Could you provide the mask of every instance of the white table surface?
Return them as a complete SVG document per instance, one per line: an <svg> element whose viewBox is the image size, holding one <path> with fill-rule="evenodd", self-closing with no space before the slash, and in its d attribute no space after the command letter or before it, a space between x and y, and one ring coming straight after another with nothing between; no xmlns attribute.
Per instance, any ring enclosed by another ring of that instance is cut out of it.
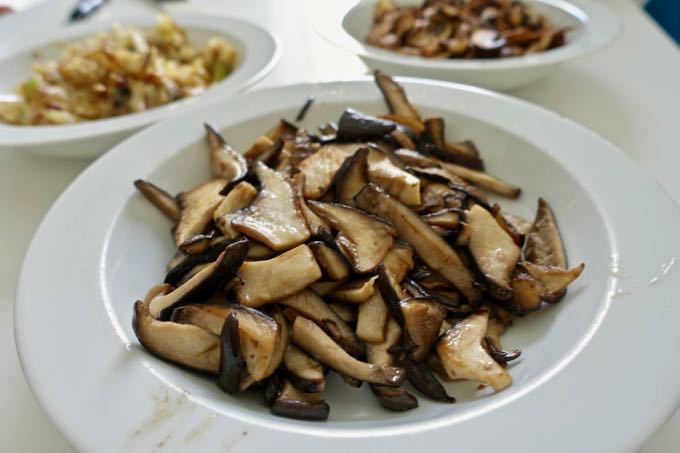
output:
<svg viewBox="0 0 680 453"><path fill-rule="evenodd" d="M623 26L621 34L611 46L594 55L563 66L559 72L533 85L517 90L511 94L551 109L590 128L615 144L636 161L660 182L676 201L680 203L680 50L640 9L635 0L603 0L618 16ZM0 256L0 409L0 452L69 452L74 450L44 414L28 388L18 361L13 337L13 306L17 282L24 253L38 224L60 192L87 166L87 162L45 158L0 148L0 230L3 234ZM246 2L235 0L195 0L187 4L172 4L167 10L204 8L257 21L277 33L283 43L283 57L275 70L253 88L296 82L350 78L367 73L366 69L356 57L332 46L318 37L310 27L300 1L252 0ZM640 451L646 453L680 452L680 411L676 413ZM24 12L35 16L54 17L55 28L73 1L53 0ZM0 20L0 46L11 36L24 31L17 25L16 16ZM106 8L148 8L152 3L117 0ZM37 0L0 0L21 9Z"/></svg>

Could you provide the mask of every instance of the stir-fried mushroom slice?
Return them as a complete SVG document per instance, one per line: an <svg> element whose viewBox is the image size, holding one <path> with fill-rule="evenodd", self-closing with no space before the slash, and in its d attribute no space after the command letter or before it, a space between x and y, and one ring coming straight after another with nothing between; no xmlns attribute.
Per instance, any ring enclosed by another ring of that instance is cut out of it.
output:
<svg viewBox="0 0 680 453"><path fill-rule="evenodd" d="M330 281L320 280L310 284L309 287L314 293L322 297L327 296L345 283L345 280L335 281Z"/></svg>
<svg viewBox="0 0 680 453"><path fill-rule="evenodd" d="M248 170L248 164L245 157L226 143L225 139L211 126L205 123L206 138L210 151L210 159L213 176L217 178L222 178L229 182L227 184L233 186L246 177Z"/></svg>
<svg viewBox="0 0 680 453"><path fill-rule="evenodd" d="M366 347L367 361L372 364L382 366L393 366L394 362L393 357L389 350L399 344L401 337L402 330L397 322L390 318L387 323L385 330L385 337L383 341L379 343L369 343ZM400 387L389 387L372 384L371 389L381 405L389 410L398 411L406 411L418 407L418 400L404 388Z"/></svg>
<svg viewBox="0 0 680 453"><path fill-rule="evenodd" d="M149 304L149 310L155 318L168 319L172 313L173 309L181 305L206 298L218 287L221 282L225 282L235 274L247 254L248 246L248 240L244 238L227 246L214 262L207 266L179 287L167 294L155 297Z"/></svg>
<svg viewBox="0 0 680 453"><path fill-rule="evenodd" d="M537 281L525 270L523 266L518 266L512 274L511 284L513 295L511 299L502 302L502 305L513 314L517 316L523 316L539 309L542 303L541 292L541 287Z"/></svg>
<svg viewBox="0 0 680 453"><path fill-rule="evenodd" d="M141 179L139 179L134 181L135 187L155 206L165 215L171 220L178 222L181 216L181 209L176 199L164 190L149 182Z"/></svg>
<svg viewBox="0 0 680 453"><path fill-rule="evenodd" d="M393 122L360 112L352 108L347 108L343 113L338 123L337 140L344 142L380 140L397 128L397 125Z"/></svg>
<svg viewBox="0 0 680 453"><path fill-rule="evenodd" d="M374 289L374 284L377 278L377 276L370 277L345 283L341 286L334 290L329 295L330 298L337 301L352 303L362 303L368 300L372 296Z"/></svg>
<svg viewBox="0 0 680 453"><path fill-rule="evenodd" d="M271 375L281 363L286 346L287 339L284 335L281 325L271 317L257 310L235 304L223 305L212 305L197 304L183 306L174 310L171 320L181 324L191 324L217 335L222 334L225 321L231 314L238 320L238 327L240 348L247 366L248 373L254 381L259 381Z"/></svg>
<svg viewBox="0 0 680 453"><path fill-rule="evenodd" d="M536 216L531 229L526 237L524 249L524 255L526 260L538 265L558 267L564 269L568 266L567 259L560 233L552 210L548 204L543 198L539 198Z"/></svg>
<svg viewBox="0 0 680 453"><path fill-rule="evenodd" d="M286 348L283 360L283 366L287 373L287 377L292 384L301 391L308 393L312 393L323 392L325 388L325 376L323 367L319 362L313 359L295 346L290 343Z"/></svg>
<svg viewBox="0 0 680 453"><path fill-rule="evenodd" d="M342 165L335 175L335 201L349 206L355 206L354 198L368 182L368 157L369 149L364 147L357 150L353 156L346 158Z"/></svg>
<svg viewBox="0 0 680 453"><path fill-rule="evenodd" d="M382 262L386 271L391 277L396 284L401 283L405 276L414 267L413 254L413 248L407 244L402 242L395 242L392 248L386 254Z"/></svg>
<svg viewBox="0 0 680 453"><path fill-rule="evenodd" d="M565 269L557 267L539 265L526 261L521 265L536 281L539 285L541 298L545 301L551 303L556 303L565 295L567 286L580 276L585 266L584 262L578 266L571 269Z"/></svg>
<svg viewBox="0 0 680 453"><path fill-rule="evenodd" d="M330 247L321 241L315 241L308 244L312 251L319 266L320 267L325 278L331 281L337 281L347 278L350 274L350 269L344 257L336 250Z"/></svg>
<svg viewBox="0 0 680 453"><path fill-rule="evenodd" d="M385 328L388 317L388 309L381 296L379 291L375 290L373 294L366 302L359 304L356 331L358 337L365 342L375 343L384 341Z"/></svg>
<svg viewBox="0 0 680 453"><path fill-rule="evenodd" d="M235 314L230 313L222 323L222 329L220 333L220 358L218 378L218 386L224 391L231 394L235 393L238 389L240 383L248 376L245 360L242 353L239 326L239 321Z"/></svg>
<svg viewBox="0 0 680 453"><path fill-rule="evenodd" d="M214 262L224 250L232 241L225 238L219 238L212 241L211 246L203 252L193 255L180 254L169 263L169 269L164 282L175 286L179 286L183 282L187 280L200 271L206 264Z"/></svg>
<svg viewBox="0 0 680 453"><path fill-rule="evenodd" d="M470 210L465 212L465 218L471 229L468 246L478 268L489 284L489 291L498 299L505 300L512 297L512 289L510 285L511 274L520 257L520 250L509 235L503 230L493 216L485 209L475 204Z"/></svg>
<svg viewBox="0 0 680 453"><path fill-rule="evenodd" d="M312 236L321 236L324 232L328 232L332 229L329 224L314 213L308 206L304 196L305 176L303 173L298 172L293 175L291 181L295 193L295 197L298 209L307 226Z"/></svg>
<svg viewBox="0 0 680 453"><path fill-rule="evenodd" d="M397 233L392 227L384 222L356 209L347 206L310 201L309 205L314 212L326 220L337 230L341 233L336 240L342 252L346 254L355 272L364 273L374 271L394 242L393 236Z"/></svg>
<svg viewBox="0 0 680 453"><path fill-rule="evenodd" d="M188 255L196 255L204 252L210 248L212 244L213 240L215 236L215 232L214 230L209 233L205 234L199 234L192 237L179 244L178 249Z"/></svg>
<svg viewBox="0 0 680 453"><path fill-rule="evenodd" d="M514 229L517 233L523 237L527 235L533 227L533 223L526 220L514 214L508 212L504 210L501 210L500 213L506 223Z"/></svg>
<svg viewBox="0 0 680 453"><path fill-rule="evenodd" d="M454 229L458 227L460 222L460 216L458 211L450 208L444 209L428 214L421 216L422 219L430 225L448 229Z"/></svg>
<svg viewBox="0 0 680 453"><path fill-rule="evenodd" d="M451 403L455 403L456 399L448 394L446 390L425 362L416 362L405 356L400 363L406 369L407 379L414 387L426 396L436 401Z"/></svg>
<svg viewBox="0 0 680 453"><path fill-rule="evenodd" d="M400 304L401 300L408 298L407 294L396 281L393 275L388 272L385 265L381 264L378 271L378 277L376 283L377 288L388 309L391 316L397 321L400 326L404 326L404 319Z"/></svg>
<svg viewBox="0 0 680 453"><path fill-rule="evenodd" d="M417 206L421 204L421 189L420 179L395 165L386 153L375 148L370 148L368 156L368 173L369 181L379 186L409 206Z"/></svg>
<svg viewBox="0 0 680 453"><path fill-rule="evenodd" d="M512 381L511 376L487 353L482 344L487 328L489 313L488 308L482 308L447 330L437 344L436 348L444 368L448 376L453 379L469 379L487 384L497 391L502 390L510 385Z"/></svg>
<svg viewBox="0 0 680 453"><path fill-rule="evenodd" d="M198 327L190 325L183 325L171 322L157 321L151 314L148 306L150 301L159 291L163 292L167 290L167 285L158 285L150 290L144 302L138 300L134 306L134 313L132 323L133 329L142 346L154 355L160 358L189 368L214 374L218 373L220 357L220 342L218 336Z"/></svg>
<svg viewBox="0 0 680 453"><path fill-rule="evenodd" d="M403 368L375 365L360 361L351 356L328 336L324 331L313 322L299 315L293 323L291 340L299 347L327 366L350 377L371 383L395 387L401 385L405 377Z"/></svg>
<svg viewBox="0 0 680 453"><path fill-rule="evenodd" d="M249 205L254 200L257 195L257 190L249 182L243 181L232 188L226 195L213 214L213 219L218 227L227 238L232 239L236 238L240 233L232 227L229 215Z"/></svg>
<svg viewBox="0 0 680 453"><path fill-rule="evenodd" d="M260 192L251 205L235 213L228 215L232 226L237 230L259 241L277 251L287 250L307 240L310 234L298 210L293 189L286 176L258 162L255 166L255 172L262 185Z"/></svg>
<svg viewBox="0 0 680 453"><path fill-rule="evenodd" d="M434 300L427 298L410 298L400 302L400 307L404 321L404 327L408 335L410 344L414 348L410 353L410 357L416 362L422 361L439 334L440 328L446 314L442 307Z"/></svg>
<svg viewBox="0 0 680 453"><path fill-rule="evenodd" d="M291 308L304 317L310 319L316 323L336 342L351 355L357 357L361 357L364 353L362 345L353 330L315 293L309 289L305 289L289 297L279 300L278 303Z"/></svg>
<svg viewBox="0 0 680 453"><path fill-rule="evenodd" d="M351 148L338 146L333 144L323 146L315 153L300 162L297 166L298 170L304 175L305 181L303 193L305 198L310 199L319 199L327 192L332 185L337 172L338 172L346 158L351 157L359 145Z"/></svg>
<svg viewBox="0 0 680 453"><path fill-rule="evenodd" d="M301 391L290 382L285 379L281 392L275 399L271 408L273 414L289 418L305 420L327 420L330 410L329 406L321 397L320 393L309 393Z"/></svg>
<svg viewBox="0 0 680 453"><path fill-rule="evenodd" d="M214 179L202 184L188 192L181 193L178 197L181 210L181 216L175 231L175 240L176 246L180 244L194 236L202 233L213 219L213 214L223 199L219 192L225 185L227 181L224 179Z"/></svg>
<svg viewBox="0 0 680 453"><path fill-rule="evenodd" d="M416 145L409 135L400 129L396 129L390 133L390 136L399 146L408 150L414 150L416 147Z"/></svg>
<svg viewBox="0 0 680 453"><path fill-rule="evenodd" d="M252 161L260 161L266 163L274 156L271 155L265 155L274 147L276 143L282 144L281 140L274 141L265 135L264 135L257 138L255 142L243 153L244 157Z"/></svg>
<svg viewBox="0 0 680 453"><path fill-rule="evenodd" d="M467 142L463 142L462 144L455 144L447 143L442 147L430 144L425 144L422 149L425 153L447 162L465 167L473 170L484 171L484 163L480 158L464 151L462 149Z"/></svg>
<svg viewBox="0 0 680 453"><path fill-rule="evenodd" d="M368 184L356 198L358 206L393 223L400 236L409 243L428 266L440 273L465 295L470 302L480 301L481 293L475 282L472 274L454 250L439 236L413 211L394 198L389 195L373 184Z"/></svg>
<svg viewBox="0 0 680 453"><path fill-rule="evenodd" d="M439 167L439 163L437 160L424 155L417 151L410 149L405 149L401 148L394 151L395 156L401 160L405 165L412 167Z"/></svg>
<svg viewBox="0 0 680 453"><path fill-rule="evenodd" d="M303 244L272 259L260 261L248 261L242 264L238 271L242 284L236 288L236 297L241 304L251 307L258 307L296 293L321 277L321 271L308 245Z"/></svg>
<svg viewBox="0 0 680 453"><path fill-rule="evenodd" d="M388 75L380 71L375 71L374 76L375 80L382 93L390 111L392 113L420 121L420 116L417 110L409 101L403 88Z"/></svg>
<svg viewBox="0 0 680 453"><path fill-rule="evenodd" d="M496 193L511 198L516 198L520 195L521 189L518 187L503 181L488 174L481 171L474 170L463 166L447 162L440 162L441 167L448 171L472 183Z"/></svg>
<svg viewBox="0 0 680 453"><path fill-rule="evenodd" d="M357 305L348 303L340 302L333 302L328 304L328 305L344 322L349 323L353 323L357 321L358 314L357 313Z"/></svg>
<svg viewBox="0 0 680 453"><path fill-rule="evenodd" d="M298 130L297 126L283 119L281 119L275 126L266 133L266 135L270 140L275 141L279 139L284 140L294 138Z"/></svg>

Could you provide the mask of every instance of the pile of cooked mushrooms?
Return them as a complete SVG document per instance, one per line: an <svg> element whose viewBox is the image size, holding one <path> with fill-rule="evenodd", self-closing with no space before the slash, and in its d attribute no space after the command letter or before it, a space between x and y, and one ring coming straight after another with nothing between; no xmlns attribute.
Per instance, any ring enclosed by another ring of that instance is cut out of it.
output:
<svg viewBox="0 0 680 453"><path fill-rule="evenodd" d="M399 7L391 0L379 0L374 10L373 25L365 40L368 44L409 55L433 58L493 58L517 56L543 51L564 45L567 28L557 28L547 18L525 3L515 0L425 0L421 7Z"/></svg>
<svg viewBox="0 0 680 453"><path fill-rule="evenodd" d="M376 71L375 78L391 113L377 117L347 108L337 123L322 124L316 134L282 120L242 154L231 147L218 131L205 125L213 178L175 197L149 182L138 179L134 185L172 222L177 254L169 264L165 281L149 290L144 299L134 304L133 328L142 346L164 360L216 376L218 385L229 394L257 388L275 415L325 421L330 409L323 396L328 370L334 370L352 387L367 382L380 405L395 411L407 411L419 405L406 380L423 396L440 402L455 402L439 380L469 379L500 391L512 383L506 364L521 355L519 350L504 350L499 339L515 317L540 309L542 302L557 303L585 265L569 269L557 222L547 202L540 198L534 222L526 221L489 202L485 190L513 198L519 196L520 189L485 172L482 158L472 141L453 142L446 139L443 117L423 118L407 98L402 87L385 74Z"/></svg>

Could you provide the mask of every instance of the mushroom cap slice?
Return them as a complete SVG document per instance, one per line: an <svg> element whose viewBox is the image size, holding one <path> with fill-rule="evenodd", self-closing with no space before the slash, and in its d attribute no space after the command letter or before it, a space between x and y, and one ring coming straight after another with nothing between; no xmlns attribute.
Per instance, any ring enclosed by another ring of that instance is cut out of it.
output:
<svg viewBox="0 0 680 453"><path fill-rule="evenodd" d="M439 335L441 325L446 315L446 313L439 303L432 299L419 297L402 300L399 305L404 319L404 328L408 336L410 342L414 349L409 354L415 363L423 360L431 347Z"/></svg>
<svg viewBox="0 0 680 453"><path fill-rule="evenodd" d="M520 257L521 253L519 248L505 230L503 230L494 217L485 209L478 205L474 205L470 210L465 212L465 219L471 230L468 242L468 247L478 268L490 285L490 291L498 299L505 300L511 298L513 293L510 284L510 277Z"/></svg>
<svg viewBox="0 0 680 453"><path fill-rule="evenodd" d="M329 224L314 213L308 206L304 196L305 176L303 173L299 172L294 174L291 180L295 193L296 203L301 215L305 222L312 236L321 236L326 232L330 232L331 228Z"/></svg>
<svg viewBox="0 0 680 453"><path fill-rule="evenodd" d="M420 121L420 116L416 108L410 103L402 86L397 83L388 75L378 70L374 74L375 81L382 93L390 111L392 113Z"/></svg>
<svg viewBox="0 0 680 453"><path fill-rule="evenodd" d="M181 214L180 219L175 230L175 244L179 245L196 235L201 234L212 220L214 212L222 201L223 196L219 193L228 181L220 178L211 180L202 184L188 192L181 193L178 197L181 210Z"/></svg>
<svg viewBox="0 0 680 453"><path fill-rule="evenodd" d="M176 199L164 190L149 182L141 179L139 179L134 181L135 187L155 206L165 215L171 220L178 222L181 216L181 209Z"/></svg>
<svg viewBox="0 0 680 453"><path fill-rule="evenodd" d="M311 250L307 245L302 244L282 254L268 260L256 261L247 261L240 266L238 273L243 283L236 288L236 297L241 304L251 307L258 307L293 294L305 288L310 284L320 278L322 274Z"/></svg>
<svg viewBox="0 0 680 453"><path fill-rule="evenodd" d="M308 393L324 392L325 387L325 376L323 366L317 361L310 357L294 345L291 344L287 346L284 356L282 364L287 373L287 377L291 383L301 391Z"/></svg>
<svg viewBox="0 0 680 453"><path fill-rule="evenodd" d="M262 186L258 195L251 205L230 215L231 225L237 230L261 242L276 251L288 250L307 240L310 234L304 221L299 213L293 189L287 177L257 161L255 165L255 172L260 181Z"/></svg>
<svg viewBox="0 0 680 453"><path fill-rule="evenodd" d="M245 178L248 172L248 164L245 157L240 153L227 144L221 134L208 124L204 124L206 132L206 138L210 151L210 159L213 177L226 179L229 185L233 185Z"/></svg>
<svg viewBox="0 0 680 453"><path fill-rule="evenodd" d="M537 265L531 262L525 261L522 266L536 281L539 285L541 298L547 302L552 303L558 302L566 293L567 286L580 276L585 266L584 262L578 266L571 269L565 269L557 267Z"/></svg>
<svg viewBox="0 0 680 453"><path fill-rule="evenodd" d="M273 414L289 418L308 420L327 420L330 410L329 406L321 397L319 393L310 393L302 392L289 381L285 380L281 391L274 401L271 410Z"/></svg>
<svg viewBox="0 0 680 453"><path fill-rule="evenodd" d="M336 281L346 279L350 274L350 268L342 254L336 250L330 247L321 241L315 241L308 244L314 255L323 273L324 277L330 281Z"/></svg>
<svg viewBox="0 0 680 453"><path fill-rule="evenodd" d="M369 149L366 147L361 147L351 157L347 157L335 175L335 201L348 206L355 206L354 198L368 182L368 157Z"/></svg>
<svg viewBox="0 0 680 453"><path fill-rule="evenodd" d="M419 206L421 203L421 188L420 179L396 165L384 151L371 147L368 156L368 177L369 181L381 187L389 193L399 199L404 203L410 206Z"/></svg>
<svg viewBox="0 0 680 453"><path fill-rule="evenodd" d="M406 369L407 379L413 386L426 396L436 401L451 403L455 403L456 399L448 394L446 390L425 362L415 362L408 357L404 357L401 362L402 366Z"/></svg>
<svg viewBox="0 0 680 453"><path fill-rule="evenodd" d="M229 191L216 209L213 214L213 219L218 227L227 238L232 239L236 238L240 233L232 227L229 215L249 205L254 200L257 195L257 190L249 182L243 181L236 185Z"/></svg>
<svg viewBox="0 0 680 453"><path fill-rule="evenodd" d="M293 323L291 340L299 347L327 366L350 377L371 383L395 387L403 382L405 375L404 368L384 366L379 366L360 361L351 356L328 336L324 331L313 322L299 315Z"/></svg>
<svg viewBox="0 0 680 453"><path fill-rule="evenodd" d="M559 267L565 270L568 266L566 254L557 223L552 210L549 205L543 198L539 198L536 216L531 229L526 237L524 249L524 255L526 260L538 265Z"/></svg>
<svg viewBox="0 0 680 453"><path fill-rule="evenodd" d="M214 334L222 334L225 321L229 316L234 316L238 322L239 346L247 366L248 373L254 381L260 381L271 375L281 363L287 341L283 332L283 327L273 318L259 311L239 305L200 305L196 304L179 307L173 312L172 321L182 324L191 324L202 328Z"/></svg>
<svg viewBox="0 0 680 453"><path fill-rule="evenodd" d="M388 220L394 225L402 239L409 243L427 265L441 274L461 291L469 301L475 302L481 299L481 293L475 282L472 274L454 250L436 233L412 210L374 185L369 183L356 198L357 203L361 208Z"/></svg>
<svg viewBox="0 0 680 453"><path fill-rule="evenodd" d="M356 273L365 273L374 271L392 246L396 232L389 224L364 212L348 206L310 201L309 205L313 211L329 222L341 235L336 239L342 251L346 253Z"/></svg>
<svg viewBox="0 0 680 453"><path fill-rule="evenodd" d="M201 301L209 296L221 282L225 282L234 275L243 261L248 251L248 240L244 238L228 245L215 261L207 266L179 287L169 293L155 297L149 304L149 309L154 317L162 319L169 319L173 309L180 305L186 304L195 301Z"/></svg>
<svg viewBox="0 0 680 453"><path fill-rule="evenodd" d="M413 248L406 243L400 242L396 242L387 253L383 259L382 263L384 266L387 273L389 274L396 284L400 284L408 272L412 270L414 266L413 253Z"/></svg>
<svg viewBox="0 0 680 453"><path fill-rule="evenodd" d="M511 299L503 301L501 305L516 316L523 316L539 309L542 303L541 292L541 285L519 264L512 275L511 284L513 295Z"/></svg>
<svg viewBox="0 0 680 453"><path fill-rule="evenodd" d="M305 198L312 199L319 199L329 190L332 185L337 173L347 158L352 156L356 150L360 145L347 147L331 144L322 146L318 151L300 162L297 166L298 170L304 175L305 181L303 193Z"/></svg>
<svg viewBox="0 0 680 453"><path fill-rule="evenodd" d="M512 379L505 369L492 358L483 347L482 342L486 334L489 315L489 308L481 308L446 331L438 342L436 348L445 371L451 379L469 379L487 384L497 391L503 390L511 384Z"/></svg>
<svg viewBox="0 0 680 453"><path fill-rule="evenodd" d="M134 312L132 326L135 333L142 346L154 355L162 359L193 369L217 375L218 371L220 358L220 340L218 336L196 326L179 324L172 322L158 321L151 315L147 304L141 301L137 301L134 306Z"/></svg>

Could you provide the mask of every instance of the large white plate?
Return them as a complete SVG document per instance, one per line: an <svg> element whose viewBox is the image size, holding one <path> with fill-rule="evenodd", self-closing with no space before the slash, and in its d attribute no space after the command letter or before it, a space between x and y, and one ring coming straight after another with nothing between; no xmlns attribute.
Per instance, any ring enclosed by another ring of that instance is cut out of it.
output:
<svg viewBox="0 0 680 453"><path fill-rule="evenodd" d="M257 25L239 19L201 13L173 13L172 17L186 31L191 42L201 46L214 36L223 37L234 43L238 53L236 69L223 80L207 89L204 93L141 112L68 125L30 126L15 126L0 122L0 145L24 149L36 153L59 157L95 158L120 141L147 126L182 110L197 108L206 103L222 99L258 81L273 69L279 58L279 49L277 41L272 34ZM30 69L37 51L41 59L56 59L63 51L63 44L84 39L97 33L110 29L113 21L142 28L150 28L155 23L156 13L147 12L131 15L120 12L111 19L89 22L70 26L56 37L54 32L17 36L14 42L0 48L0 93L12 93L15 86L32 75Z"/></svg>
<svg viewBox="0 0 680 453"><path fill-rule="evenodd" d="M478 392L470 383L449 385L458 402L453 405L433 403L421 398L420 408L400 415L382 410L365 387L357 391L335 380L326 394L332 410L327 424L274 418L256 395L227 396L210 380L156 359L139 347L131 328L132 303L163 278L165 265L173 253L169 222L134 191L132 180L145 177L176 193L209 176L209 166L202 124L205 120L219 127L233 145L242 149L281 117L292 118L308 94L317 97L304 123L308 128L337 117L347 105L376 114L387 110L372 80L293 86L254 92L160 123L125 141L81 174L53 206L35 236L24 263L17 297L15 321L18 350L28 381L49 416L78 448L84 451L151 450L158 446L212 451L228 446L235 452L285 451L338 453L350 451L440 451L453 448L480 451L514 450L563 452L628 450L640 445L671 412L680 398L680 361L676 360L676 345L680 343L680 307L674 303L680 283L676 260L680 255L679 212L664 192L623 154L595 134L555 114L516 99L461 85L403 79L407 92L424 115L444 114L449 137L473 139L482 151L490 172L522 186L524 195L516 202L503 202L516 213L531 218L539 194L551 202L560 223L571 264L586 261L586 270L563 301L517 322L505 339L506 346L523 348L522 360L510 367L514 385L496 396Z"/></svg>
<svg viewBox="0 0 680 453"><path fill-rule="evenodd" d="M323 2L314 3L312 22L319 33L333 43L358 55L368 67L390 73L460 82L497 90L507 90L531 83L555 70L560 64L593 52L603 47L614 39L620 27L616 17L606 8L591 0L526 0L559 27L569 27L566 44L560 48L512 58L488 59L434 59L405 55L366 44L364 40L370 29L376 0L353 0L351 1ZM421 5L423 0L397 0L398 5Z"/></svg>

